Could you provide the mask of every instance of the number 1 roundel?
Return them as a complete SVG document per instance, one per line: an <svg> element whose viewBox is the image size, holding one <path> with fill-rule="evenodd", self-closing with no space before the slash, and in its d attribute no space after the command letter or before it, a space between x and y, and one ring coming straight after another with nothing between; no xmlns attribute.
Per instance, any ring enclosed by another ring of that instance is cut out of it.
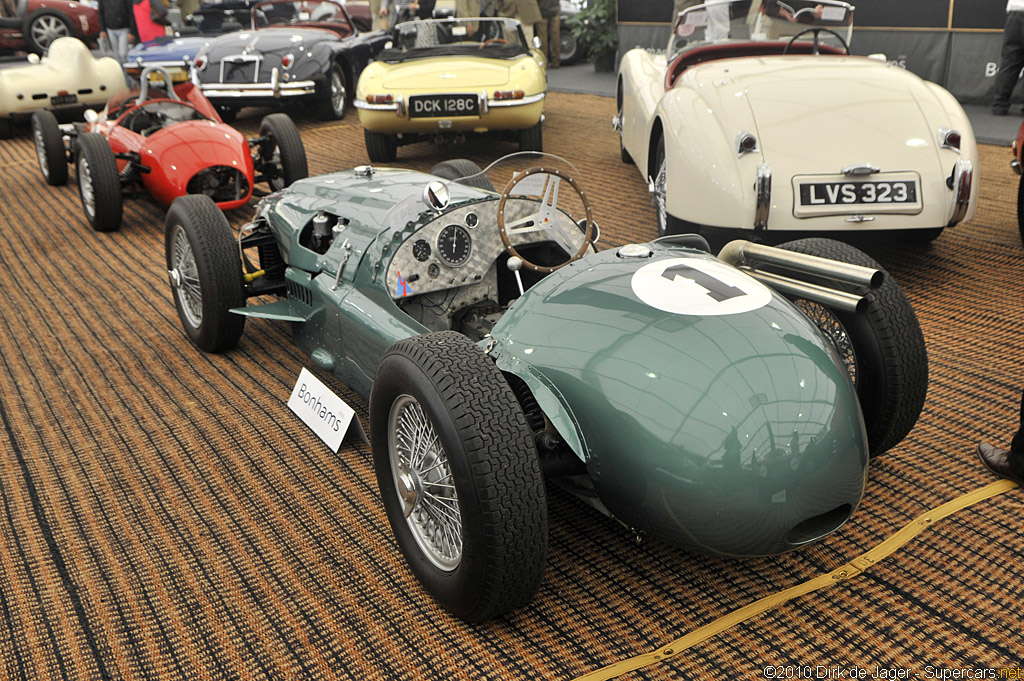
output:
<svg viewBox="0 0 1024 681"><path fill-rule="evenodd" d="M700 258L672 258L649 263L635 272L631 280L631 286L634 293L642 302L657 309L674 314L708 316L737 314L758 309L766 305L772 298L771 290L759 282L745 275L736 269L719 261Z"/></svg>

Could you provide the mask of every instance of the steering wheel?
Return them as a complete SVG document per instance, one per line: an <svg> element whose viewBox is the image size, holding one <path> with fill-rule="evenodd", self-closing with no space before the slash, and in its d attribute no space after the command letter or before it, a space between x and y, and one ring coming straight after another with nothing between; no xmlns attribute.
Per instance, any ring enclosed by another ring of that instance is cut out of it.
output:
<svg viewBox="0 0 1024 681"><path fill-rule="evenodd" d="M816 55L820 55L820 42L819 33L824 32L829 33L837 38L845 50L846 55L850 54L849 46L843 37L837 32L827 28L819 27L802 30L791 38L781 54L785 55L798 39L808 33L813 33L814 37L812 54Z"/></svg>
<svg viewBox="0 0 1024 681"><path fill-rule="evenodd" d="M491 44L503 44L507 45L511 43L503 38L492 38L485 41L480 44L478 49L482 49L487 46Z"/></svg>
<svg viewBox="0 0 1024 681"><path fill-rule="evenodd" d="M584 192L572 177L556 169L536 166L516 175L505 187L501 194L497 209L497 222L500 237L509 255L520 258L527 269L545 273L550 273L582 257L586 252L591 243L594 231L591 205ZM574 190L583 204L586 217L586 226L580 247L567 261L555 266L542 266L531 262L522 257L512 244L510 236L546 230L559 243L565 245L567 251L571 248L572 240L560 225L561 215L557 209L559 184L563 180ZM540 209L536 212L506 224L505 215L506 203L517 186L530 176L541 174L554 176L546 180Z"/></svg>

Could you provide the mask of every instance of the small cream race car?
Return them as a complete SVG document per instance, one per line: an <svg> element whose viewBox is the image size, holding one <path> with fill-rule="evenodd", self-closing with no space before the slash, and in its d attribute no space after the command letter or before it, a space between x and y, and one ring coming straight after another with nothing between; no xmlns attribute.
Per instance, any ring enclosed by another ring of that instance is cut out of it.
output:
<svg viewBox="0 0 1024 681"><path fill-rule="evenodd" d="M527 44L518 20L496 18L462 18L407 22L395 26L393 41L362 74L358 82L355 105L365 132L366 146L371 162L390 162L396 159L398 146L423 141L449 142L462 140L467 134L495 134L517 141L521 151L542 151L543 102L546 94L546 65L539 51Z"/></svg>
<svg viewBox="0 0 1024 681"><path fill-rule="evenodd" d="M635 163L650 183L661 233L750 229L769 239L773 232L845 232L871 230L897 231L908 240L922 242L937 238L943 229L972 218L977 202L977 148L970 121L948 91L878 57L850 56L848 46L853 30L853 6L836 0L715 0L682 11L676 19L665 56L634 48L623 57L618 78L618 112L613 124L621 132L622 160Z"/></svg>
<svg viewBox="0 0 1024 681"><path fill-rule="evenodd" d="M41 59L35 55L30 55L28 64L0 70L0 139L10 136L14 117L28 118L34 111L47 109L54 110L69 108L102 107L113 93L126 88L125 77L120 64L111 57L94 58L84 42L72 37L62 37L52 42L46 56Z"/></svg>

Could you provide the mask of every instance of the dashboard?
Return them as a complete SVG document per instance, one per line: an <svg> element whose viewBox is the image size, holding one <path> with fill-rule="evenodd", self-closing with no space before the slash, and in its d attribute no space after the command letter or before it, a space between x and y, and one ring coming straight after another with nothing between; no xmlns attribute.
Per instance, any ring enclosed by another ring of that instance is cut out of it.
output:
<svg viewBox="0 0 1024 681"><path fill-rule="evenodd" d="M458 207L444 213L412 234L398 248L388 267L386 283L393 299L397 299L484 282L499 256L506 251L498 230L497 216L498 198ZM509 224L536 213L541 204L533 200L509 198L505 206L505 222ZM510 238L514 246L552 240L547 230L541 230L517 234L513 231ZM558 226L565 234L578 234L582 243L583 233L571 218L559 210L557 214Z"/></svg>

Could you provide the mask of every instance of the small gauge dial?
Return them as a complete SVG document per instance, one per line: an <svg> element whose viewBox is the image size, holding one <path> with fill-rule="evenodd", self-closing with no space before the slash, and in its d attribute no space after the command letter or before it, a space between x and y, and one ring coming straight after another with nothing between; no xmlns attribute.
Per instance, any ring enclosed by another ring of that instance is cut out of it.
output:
<svg viewBox="0 0 1024 681"><path fill-rule="evenodd" d="M431 256L432 250L430 245L426 240L420 239L413 244L413 255L417 261L424 262Z"/></svg>
<svg viewBox="0 0 1024 681"><path fill-rule="evenodd" d="M466 225L471 228L478 227L479 219L476 213L471 212L466 215L465 220Z"/></svg>
<svg viewBox="0 0 1024 681"><path fill-rule="evenodd" d="M440 266L435 262L428 265L428 276L432 279L437 278L440 274Z"/></svg>
<svg viewBox="0 0 1024 681"><path fill-rule="evenodd" d="M472 248L471 236L465 227L457 224L449 224L442 229L438 235L436 244L440 259L446 264L452 267L457 267L466 263L470 256Z"/></svg>

